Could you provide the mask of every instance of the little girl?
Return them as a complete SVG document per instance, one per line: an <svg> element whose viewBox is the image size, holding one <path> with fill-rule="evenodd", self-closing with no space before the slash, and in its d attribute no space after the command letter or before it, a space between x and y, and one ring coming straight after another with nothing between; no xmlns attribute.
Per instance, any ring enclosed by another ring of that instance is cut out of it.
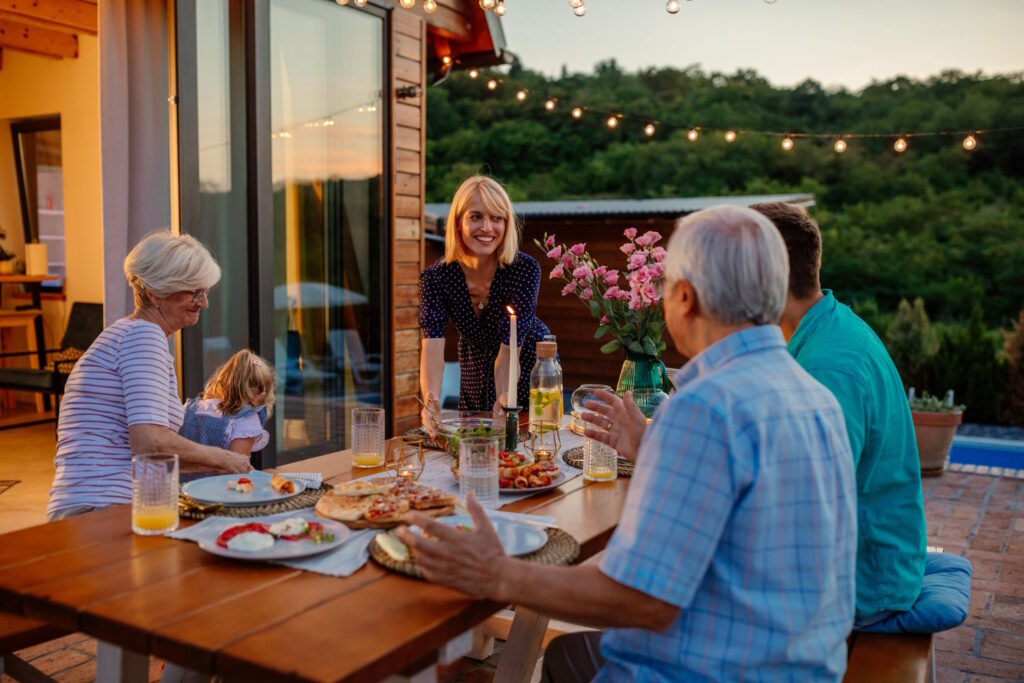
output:
<svg viewBox="0 0 1024 683"><path fill-rule="evenodd" d="M201 397L190 399L186 403L184 420L179 434L201 444L220 447L248 455L265 447L269 440L269 434L263 427L271 412L275 401L276 371L265 360L248 350L241 350L235 354L208 380Z"/></svg>

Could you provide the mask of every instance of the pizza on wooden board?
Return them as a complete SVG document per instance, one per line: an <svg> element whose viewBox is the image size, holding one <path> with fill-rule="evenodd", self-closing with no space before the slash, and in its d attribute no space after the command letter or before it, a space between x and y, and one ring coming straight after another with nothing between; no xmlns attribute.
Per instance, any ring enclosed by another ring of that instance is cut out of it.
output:
<svg viewBox="0 0 1024 683"><path fill-rule="evenodd" d="M413 509L435 517L452 514L458 501L457 496L435 488L415 483L405 479L375 479L355 481L336 486L334 491L323 495L317 502L315 510L318 515L340 521L352 528L391 528L403 523L406 514Z"/></svg>

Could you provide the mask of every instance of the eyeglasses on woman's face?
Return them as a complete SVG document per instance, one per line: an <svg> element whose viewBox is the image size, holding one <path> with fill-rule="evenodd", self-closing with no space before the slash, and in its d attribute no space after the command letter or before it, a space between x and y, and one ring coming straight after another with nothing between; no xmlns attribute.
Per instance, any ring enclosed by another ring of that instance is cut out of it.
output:
<svg viewBox="0 0 1024 683"><path fill-rule="evenodd" d="M189 295L191 299L194 304L199 304L205 301L208 303L208 289L195 289L197 290L183 292Z"/></svg>

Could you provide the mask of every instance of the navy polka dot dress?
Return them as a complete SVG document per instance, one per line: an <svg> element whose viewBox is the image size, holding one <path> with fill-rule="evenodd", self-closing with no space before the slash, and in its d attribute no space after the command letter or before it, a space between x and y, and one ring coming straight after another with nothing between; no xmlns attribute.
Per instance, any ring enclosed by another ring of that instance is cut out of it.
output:
<svg viewBox="0 0 1024 683"><path fill-rule="evenodd" d="M528 401L530 375L536 360L535 343L551 332L535 314L541 273L536 259L520 251L512 263L498 268L492 280L487 304L479 318L475 314L463 271L457 262L445 263L442 258L421 272L419 322L425 338L444 338L448 320L452 321L460 333L459 354L461 377L459 409L463 410L490 411L495 403L494 365L501 345L510 343L510 318L505 306L511 305L517 316L517 337L521 370L518 386L519 404Z"/></svg>

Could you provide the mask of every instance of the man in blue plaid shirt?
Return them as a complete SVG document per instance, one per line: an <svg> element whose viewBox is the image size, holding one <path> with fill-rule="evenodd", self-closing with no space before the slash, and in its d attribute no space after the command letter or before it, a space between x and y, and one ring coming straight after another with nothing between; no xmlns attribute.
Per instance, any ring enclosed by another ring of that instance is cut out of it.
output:
<svg viewBox="0 0 1024 683"><path fill-rule="evenodd" d="M842 413L834 397L791 359L777 323L786 300L788 272L786 249L772 223L752 210L718 206L683 218L669 242L664 285L665 322L677 350L692 359L676 374L676 391L643 435L623 516L600 564L566 568L541 566L505 557L483 511L471 500L477 531L462 534L420 515L409 516L437 540L404 534L427 578L503 602L513 602L558 618L608 629L558 638L549 647L544 666L546 680L653 681L840 681L846 665L846 637L853 623L856 526L854 473ZM595 420L606 429L616 426L604 439L629 451L628 410L620 401Z"/></svg>

